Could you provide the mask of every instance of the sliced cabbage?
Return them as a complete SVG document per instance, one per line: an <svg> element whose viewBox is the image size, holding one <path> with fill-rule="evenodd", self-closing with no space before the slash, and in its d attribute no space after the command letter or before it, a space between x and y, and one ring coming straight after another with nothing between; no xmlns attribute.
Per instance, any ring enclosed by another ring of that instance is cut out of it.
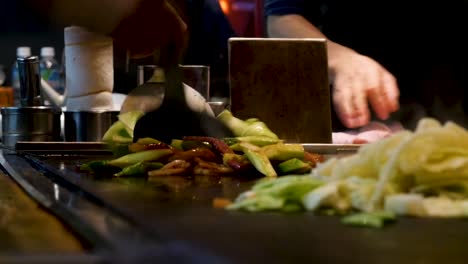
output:
<svg viewBox="0 0 468 264"><path fill-rule="evenodd" d="M439 128L442 126L440 122L438 120L431 118L424 118L419 121L415 131L417 133L422 132L428 129Z"/></svg>
<svg viewBox="0 0 468 264"><path fill-rule="evenodd" d="M314 211L324 207L343 212L353 210L363 211L369 213L380 212L384 210L393 214L423 217L468 217L468 131L454 123L448 122L443 125L435 119L423 118L414 133L410 131L402 131L382 140L362 146L356 154L340 158L332 158L316 166L307 178L324 184L302 189L298 187L295 180L287 184L286 189L280 178L276 181L259 184L253 188L254 195L239 201L244 203L248 200L249 205L237 206L254 210L263 206L252 206L252 204L265 203L262 199L276 201L275 207L282 200L281 210L290 205L296 206L299 201L305 209ZM297 191L298 195L293 195L288 191ZM258 198L266 195L274 198Z"/></svg>
<svg viewBox="0 0 468 264"><path fill-rule="evenodd" d="M450 124L442 127L435 127L424 130L418 131L404 149L399 157L399 167L403 174L414 176L414 185L430 185L435 183L459 181L464 181L468 180L468 132L459 127L454 124Z"/></svg>
<svg viewBox="0 0 468 264"><path fill-rule="evenodd" d="M340 198L338 192L338 182L333 182L335 183L330 183L317 188L304 195L302 199L302 202L306 210L313 211L323 206L328 206L333 208L337 207Z"/></svg>
<svg viewBox="0 0 468 264"><path fill-rule="evenodd" d="M455 201L445 197L430 197L424 199L423 203L429 217L439 217L443 218L452 217L468 217L468 200Z"/></svg>
<svg viewBox="0 0 468 264"><path fill-rule="evenodd" d="M397 194L386 197L385 202L385 211L392 212L397 215L405 215L422 217L428 215L424 205L424 197L419 194Z"/></svg>

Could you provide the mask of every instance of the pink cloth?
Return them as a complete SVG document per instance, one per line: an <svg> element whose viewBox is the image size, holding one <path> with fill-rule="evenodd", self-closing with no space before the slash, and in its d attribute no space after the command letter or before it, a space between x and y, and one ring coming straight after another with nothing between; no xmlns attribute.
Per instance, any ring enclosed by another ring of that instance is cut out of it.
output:
<svg viewBox="0 0 468 264"><path fill-rule="evenodd" d="M399 131L404 129L401 124L397 123L393 123L388 126L382 123L378 122L372 122L367 125L361 128L356 130L352 130L344 132L336 132L332 133L332 140L333 144L362 144L371 143L380 140L389 136L395 132Z"/></svg>

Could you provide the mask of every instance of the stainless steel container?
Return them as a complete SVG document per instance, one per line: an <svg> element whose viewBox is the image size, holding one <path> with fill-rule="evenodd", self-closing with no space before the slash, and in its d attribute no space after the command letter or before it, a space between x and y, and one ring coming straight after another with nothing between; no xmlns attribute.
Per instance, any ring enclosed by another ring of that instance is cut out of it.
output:
<svg viewBox="0 0 468 264"><path fill-rule="evenodd" d="M114 122L118 120L119 111L104 111L95 110L91 111L64 111L64 135L65 141L91 142L95 142L100 141L105 133L108 129Z"/></svg>
<svg viewBox="0 0 468 264"><path fill-rule="evenodd" d="M32 106L28 107L11 107L1 108L2 122L2 138L3 144L10 147L15 147L16 141L60 141L60 122L61 110L55 107L39 106Z"/></svg>

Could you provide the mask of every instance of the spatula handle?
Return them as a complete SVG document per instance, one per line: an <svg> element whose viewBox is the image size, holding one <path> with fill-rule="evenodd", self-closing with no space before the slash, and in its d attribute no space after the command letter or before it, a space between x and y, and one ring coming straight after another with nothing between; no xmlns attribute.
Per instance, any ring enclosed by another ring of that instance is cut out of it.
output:
<svg viewBox="0 0 468 264"><path fill-rule="evenodd" d="M180 68L180 64L182 60L182 54L180 49L178 49L176 44L171 44L166 47L166 49L162 50L157 59L159 60L159 65L164 69L165 73L165 94L163 102L167 100L169 101L173 100L186 104L184 88L183 89L182 78L183 78L182 71Z"/></svg>

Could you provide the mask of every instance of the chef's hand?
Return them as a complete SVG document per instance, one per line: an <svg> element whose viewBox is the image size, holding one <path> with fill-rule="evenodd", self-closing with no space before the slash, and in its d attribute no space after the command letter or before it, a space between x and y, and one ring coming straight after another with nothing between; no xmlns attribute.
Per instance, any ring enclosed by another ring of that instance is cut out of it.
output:
<svg viewBox="0 0 468 264"><path fill-rule="evenodd" d="M332 42L328 44L328 53L330 80L332 84L333 101L335 110L343 124L349 128L353 128L363 126L369 123L370 119L370 111L368 105L370 104L375 112L377 117L384 120L388 118L390 114L399 109L399 91L395 77L378 63L370 58L338 44Z"/></svg>
<svg viewBox="0 0 468 264"><path fill-rule="evenodd" d="M129 52L130 58L141 58L153 56L156 51L166 50L169 46L171 51L176 53L171 56L180 56L182 52L185 48L188 42L187 27L185 23L175 9L167 1L149 0L142 0L140 4L133 14L123 20L112 34L116 44L126 48Z"/></svg>

